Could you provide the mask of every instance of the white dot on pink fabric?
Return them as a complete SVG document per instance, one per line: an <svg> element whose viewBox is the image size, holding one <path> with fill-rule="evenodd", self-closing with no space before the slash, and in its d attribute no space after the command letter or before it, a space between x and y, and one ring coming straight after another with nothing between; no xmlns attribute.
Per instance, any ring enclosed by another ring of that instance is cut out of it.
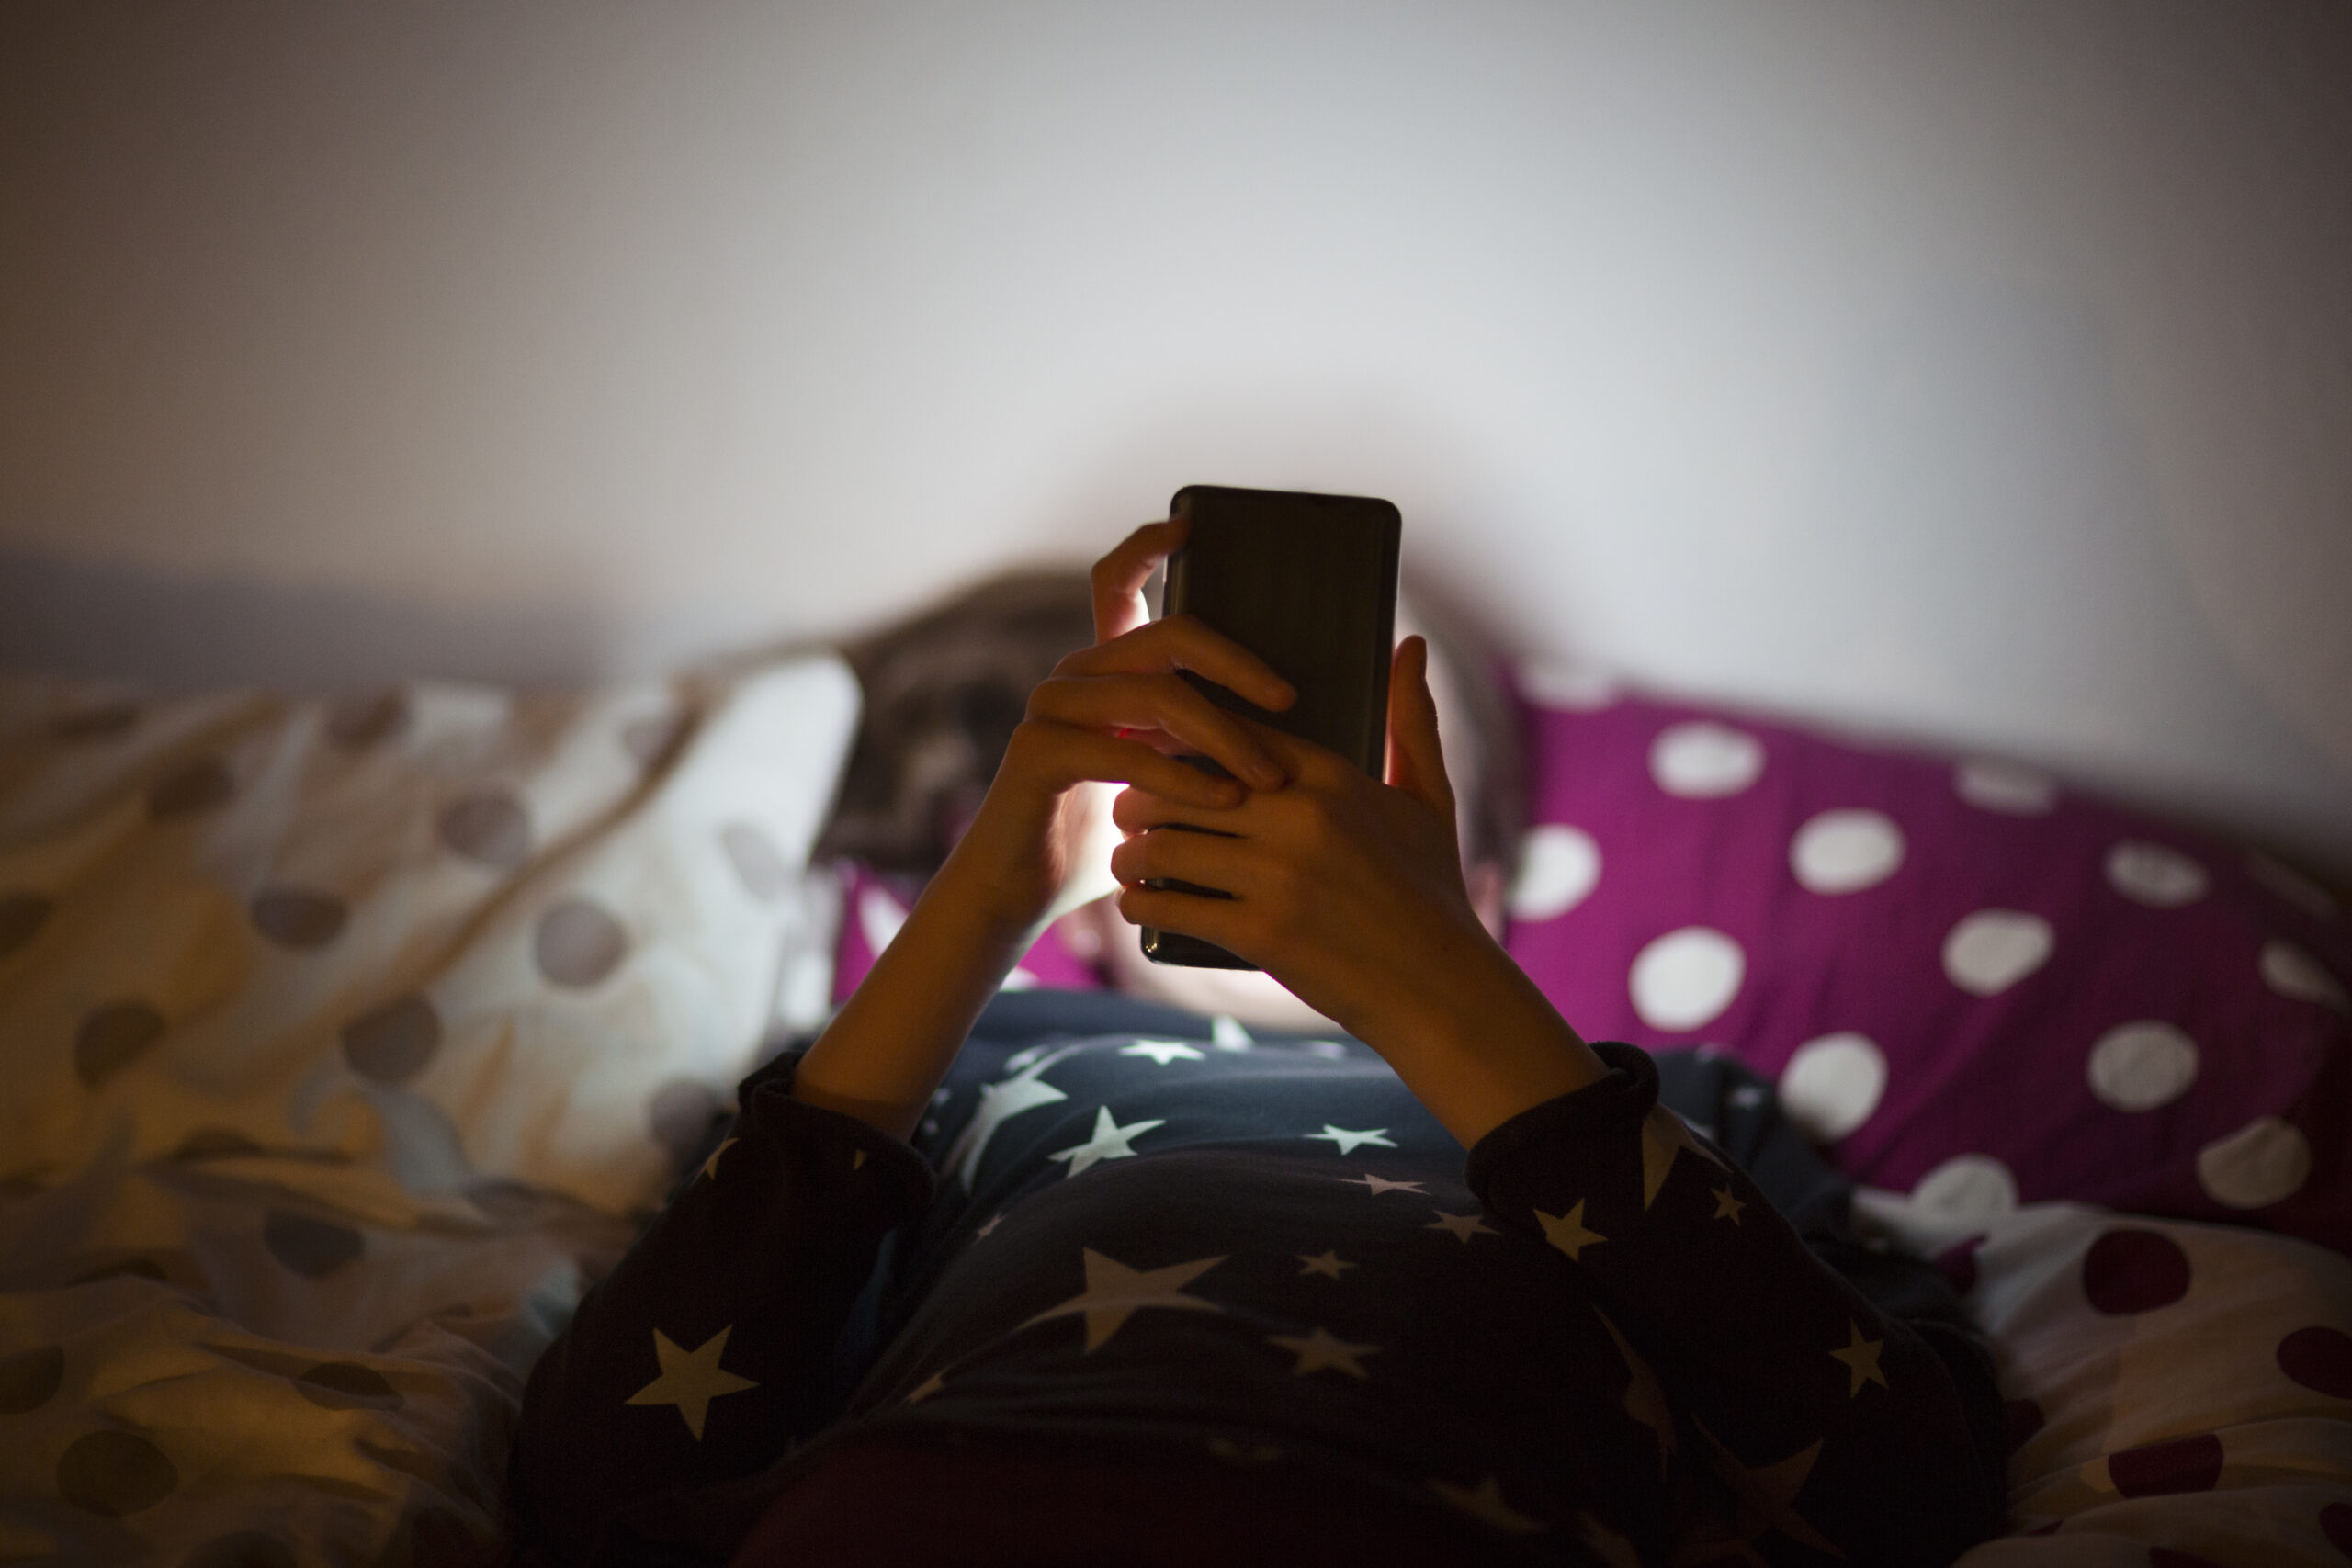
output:
<svg viewBox="0 0 2352 1568"><path fill-rule="evenodd" d="M2260 954L2259 967L2264 981L2274 992L2292 999L2312 1002L2352 1012L2352 998L2348 998L2344 986L2306 950L2290 942L2275 939L2266 943Z"/></svg>
<svg viewBox="0 0 2352 1568"><path fill-rule="evenodd" d="M1661 791L1684 798L1713 798L1736 795L1747 789L1760 774L1765 760L1761 742L1747 732L1710 720L1692 720L1672 726L1658 733L1649 751L1649 770Z"/></svg>
<svg viewBox="0 0 2352 1568"><path fill-rule="evenodd" d="M2277 1202L2298 1191L2308 1178L2312 1164L2312 1149L2302 1131L2279 1118L2267 1115L2201 1148L2195 1162L2199 1185L2214 1201L2233 1208L2253 1209Z"/></svg>
<svg viewBox="0 0 2352 1568"><path fill-rule="evenodd" d="M1600 850L1589 833L1566 824L1544 824L1531 829L1521 840L1519 864L1510 891L1509 908L1514 919L1533 922L1555 918L1578 905L1596 886L1601 872Z"/></svg>
<svg viewBox="0 0 2352 1568"><path fill-rule="evenodd" d="M1975 911L1956 923L1947 937L1941 955L1944 971L1955 986L1980 997L1995 996L2039 968L2050 958L2054 936L2048 920L2030 913L2000 908Z"/></svg>
<svg viewBox="0 0 2352 1568"><path fill-rule="evenodd" d="M2113 845L2105 860L2105 877L2115 891L2142 904L2159 908L2180 908L2201 897L2210 881L2202 866L2188 855L2166 846L2138 840L2124 840Z"/></svg>
<svg viewBox="0 0 2352 1568"><path fill-rule="evenodd" d="M1886 815L1871 809L1844 808L1821 812L1805 822L1792 838L1790 852L1792 872L1801 886L1816 894L1838 895L1863 890L1885 881L1901 866L1906 851L1902 829Z"/></svg>
<svg viewBox="0 0 2352 1568"><path fill-rule="evenodd" d="M2041 815L2053 809L2058 795L2056 784L2045 774L2019 764L1997 761L1975 760L1961 762L1954 772L1954 790L1963 800L1982 809L2010 815Z"/></svg>
<svg viewBox="0 0 2352 1568"><path fill-rule="evenodd" d="M1744 979L1745 953L1734 938L1711 928L1693 926L1671 931L1652 941L1636 956L1629 976L1629 990L1637 1014L1653 1029L1677 1032L1697 1029L1718 1018L1736 997Z"/></svg>
<svg viewBox="0 0 2352 1568"><path fill-rule="evenodd" d="M2105 1032L2096 1041L2086 1061L2086 1077L2094 1094L2101 1102L2116 1110L2133 1112L2148 1111L2177 1100L2195 1083L2200 1056L2193 1040L2178 1027L2162 1021L2142 1020L2120 1024Z"/></svg>
<svg viewBox="0 0 2352 1568"><path fill-rule="evenodd" d="M2015 1210L2018 1198L2016 1179L2004 1162L1991 1156L1971 1153L1949 1158L1924 1175L1912 1190L1914 1202L1942 1216L1959 1220L1986 1220Z"/></svg>
<svg viewBox="0 0 2352 1568"><path fill-rule="evenodd" d="M1782 1070L1777 1088L1785 1111L1802 1132L1817 1143L1830 1143L1858 1130L1877 1109L1887 1083L1888 1070L1884 1055L1871 1039L1859 1032L1842 1032L1820 1036L1801 1045Z"/></svg>

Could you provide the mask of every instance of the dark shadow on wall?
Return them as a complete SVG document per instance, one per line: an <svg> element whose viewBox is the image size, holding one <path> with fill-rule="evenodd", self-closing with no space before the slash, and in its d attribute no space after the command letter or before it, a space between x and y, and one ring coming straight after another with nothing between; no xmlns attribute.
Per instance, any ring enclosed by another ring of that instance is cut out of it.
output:
<svg viewBox="0 0 2352 1568"><path fill-rule="evenodd" d="M0 545L0 666L55 674L120 679L164 690L254 684L302 692L346 689L413 677L477 679L537 687L571 685L605 676L641 672L658 652L639 632L588 616L537 614L458 613L400 604L349 591L295 589L257 582L92 565Z"/></svg>

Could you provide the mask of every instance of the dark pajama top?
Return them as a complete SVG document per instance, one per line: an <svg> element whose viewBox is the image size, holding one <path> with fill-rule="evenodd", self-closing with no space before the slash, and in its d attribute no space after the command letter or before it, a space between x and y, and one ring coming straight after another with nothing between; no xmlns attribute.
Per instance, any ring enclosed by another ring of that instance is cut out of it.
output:
<svg viewBox="0 0 2352 1568"><path fill-rule="evenodd" d="M849 1445L1009 1441L1293 1472L1386 1495L1459 1529L1466 1561L1663 1564L1725 1549L1724 1561L1941 1565L2001 1525L2001 1408L1983 1348L1933 1269L1854 1240L1845 1185L1782 1120L1767 1086L1725 1057L1600 1045L1608 1077L1513 1117L1464 1153L1379 1057L1357 1043L1277 1038L1113 995L1006 993L985 1012L913 1146L789 1096L790 1055L746 1079L735 1121L542 1360L531 1377L513 1464L518 1533L556 1562L723 1562L778 1494Z"/></svg>

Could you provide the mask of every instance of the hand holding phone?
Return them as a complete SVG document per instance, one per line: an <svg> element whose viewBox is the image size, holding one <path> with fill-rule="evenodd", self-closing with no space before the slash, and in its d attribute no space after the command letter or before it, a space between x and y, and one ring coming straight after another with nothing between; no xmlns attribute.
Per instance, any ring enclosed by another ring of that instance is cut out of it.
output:
<svg viewBox="0 0 2352 1568"><path fill-rule="evenodd" d="M1217 705L1338 753L1375 779L1382 777L1402 517L1394 504L1378 499L1191 485L1175 494L1170 514L1188 524L1187 543L1168 561L1164 615L1188 614L1259 657L1297 689L1297 701L1285 712L1271 713L1198 676L1186 677ZM1154 963L1241 969L1257 967L1215 943L1147 926L1141 932L1142 950ZM1227 897L1217 889L1163 880L1155 886L1206 897ZM1205 758L1189 760L1207 772L1223 772Z"/></svg>

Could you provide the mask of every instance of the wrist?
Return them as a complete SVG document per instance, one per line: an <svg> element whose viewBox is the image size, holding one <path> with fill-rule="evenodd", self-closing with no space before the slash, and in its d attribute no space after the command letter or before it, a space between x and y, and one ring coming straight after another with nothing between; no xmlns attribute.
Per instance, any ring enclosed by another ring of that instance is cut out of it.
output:
<svg viewBox="0 0 2352 1568"><path fill-rule="evenodd" d="M1510 1117L1604 1077L1607 1066L1495 941L1482 931L1434 967L1435 983L1416 988L1366 1040L1388 1060L1415 1094L1466 1148Z"/></svg>
<svg viewBox="0 0 2352 1568"><path fill-rule="evenodd" d="M1041 919L1056 891L1049 856L1039 854L1033 843L1025 852L1004 850L993 824L977 818L924 889L923 898L957 909L969 932L984 939L1012 940L1029 931Z"/></svg>

